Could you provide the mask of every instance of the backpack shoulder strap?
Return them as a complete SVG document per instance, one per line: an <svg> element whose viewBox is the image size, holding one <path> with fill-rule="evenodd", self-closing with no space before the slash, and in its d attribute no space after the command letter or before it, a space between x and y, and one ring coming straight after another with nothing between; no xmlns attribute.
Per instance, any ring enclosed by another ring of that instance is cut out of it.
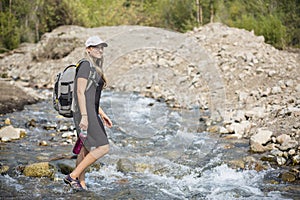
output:
<svg viewBox="0 0 300 200"><path fill-rule="evenodd" d="M90 68L90 72L88 78L87 86L86 87L86 91L90 88L92 84L95 84L97 88L98 84L96 80L96 71L94 67L93 66L90 61L84 58L82 59L76 64L77 70L78 71L80 64L85 61L89 63Z"/></svg>
<svg viewBox="0 0 300 200"><path fill-rule="evenodd" d="M95 68L91 66L90 75L89 73L87 88L88 90L92 84L96 84L95 85L97 88L98 84L96 80L96 75L97 73Z"/></svg>
<svg viewBox="0 0 300 200"><path fill-rule="evenodd" d="M91 65L90 61L84 58L80 60L76 63L76 67L79 67L81 63L85 61L89 62L90 66Z"/></svg>

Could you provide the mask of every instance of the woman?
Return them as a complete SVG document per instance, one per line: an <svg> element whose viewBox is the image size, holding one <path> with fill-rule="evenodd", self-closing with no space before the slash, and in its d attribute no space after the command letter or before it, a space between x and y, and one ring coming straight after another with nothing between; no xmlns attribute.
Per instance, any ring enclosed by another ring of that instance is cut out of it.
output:
<svg viewBox="0 0 300 200"><path fill-rule="evenodd" d="M64 182L70 185L74 189L79 190L86 189L85 176L85 169L109 152L109 145L106 133L103 124L110 128L112 127L112 123L108 116L103 111L100 107L99 104L102 88L107 84L102 71L103 55L104 47L109 46L97 36L93 36L88 38L85 44L86 47L87 59L82 61L79 66L74 85L75 96L75 100L77 103L73 117L78 136L78 137L86 132L88 134L83 138L81 138L83 145L78 155L76 163L76 168L68 175L64 178ZM91 69L91 64L95 68L96 72L95 82L86 90ZM102 121L99 119L101 115Z"/></svg>

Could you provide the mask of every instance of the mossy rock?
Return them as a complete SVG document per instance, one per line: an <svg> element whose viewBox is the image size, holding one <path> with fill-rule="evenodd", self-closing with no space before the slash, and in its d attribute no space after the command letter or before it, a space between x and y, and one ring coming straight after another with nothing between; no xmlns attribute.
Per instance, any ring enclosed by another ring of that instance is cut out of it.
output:
<svg viewBox="0 0 300 200"><path fill-rule="evenodd" d="M36 163L25 166L25 168L23 172L24 175L30 177L52 177L54 174L55 168L47 162L39 162L41 163Z"/></svg>
<svg viewBox="0 0 300 200"><path fill-rule="evenodd" d="M294 182L296 179L296 174L289 172L283 172L281 175L281 179L285 182Z"/></svg>
<svg viewBox="0 0 300 200"><path fill-rule="evenodd" d="M8 170L9 172L10 167L6 165L2 165L4 166L0 166L0 174L2 175L7 174Z"/></svg>

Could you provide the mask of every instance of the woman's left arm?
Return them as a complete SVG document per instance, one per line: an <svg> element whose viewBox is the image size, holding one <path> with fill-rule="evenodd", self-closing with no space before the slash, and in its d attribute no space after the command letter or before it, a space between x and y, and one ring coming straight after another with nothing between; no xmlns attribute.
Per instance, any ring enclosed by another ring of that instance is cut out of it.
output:
<svg viewBox="0 0 300 200"><path fill-rule="evenodd" d="M104 123L104 125L110 128L111 128L113 124L112 123L110 119L104 112L101 107L99 107L98 112L102 119Z"/></svg>

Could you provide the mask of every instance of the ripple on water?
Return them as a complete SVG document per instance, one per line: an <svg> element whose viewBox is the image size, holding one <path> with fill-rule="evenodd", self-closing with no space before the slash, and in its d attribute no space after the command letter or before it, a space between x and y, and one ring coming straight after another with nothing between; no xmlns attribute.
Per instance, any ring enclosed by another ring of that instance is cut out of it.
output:
<svg viewBox="0 0 300 200"><path fill-rule="evenodd" d="M105 165L98 170L87 173L87 181L89 192L82 194L71 191L62 181L54 181L48 178L29 178L15 173L11 176L0 176L1 190L1 197L19 197L47 199L63 199L66 195L70 198L95 199L176 199L276 199L286 199L287 193L280 188L287 186L282 184L276 186L266 183L265 179L266 173L276 173L275 170L257 172L252 170L234 170L224 164L227 160L247 154L247 147L244 143L236 144L237 148L225 149L226 141L206 132L198 132L200 125L199 118L200 112L196 109L187 111L169 109L165 104L149 98L145 98L133 93L120 93L104 92L101 104L113 121L114 127L107 130L111 146L111 153L100 160ZM38 156L50 158L62 154L71 153L72 146L67 144L62 145L61 133L51 130L44 129L44 125L48 123L63 126L72 124L72 119L58 118L56 112L52 109L51 100L28 106L23 111L1 116L2 121L7 117L11 118L12 124L17 127L25 128L28 133L26 137L20 140L9 143L1 144L1 163L8 164L14 168L19 165L37 161ZM116 164L118 160L124 158L129 159L133 164L136 170L128 173L119 172ZM36 120L36 127L26 127L26 122L32 119ZM48 146L39 146L38 142L43 140L47 141Z"/></svg>

